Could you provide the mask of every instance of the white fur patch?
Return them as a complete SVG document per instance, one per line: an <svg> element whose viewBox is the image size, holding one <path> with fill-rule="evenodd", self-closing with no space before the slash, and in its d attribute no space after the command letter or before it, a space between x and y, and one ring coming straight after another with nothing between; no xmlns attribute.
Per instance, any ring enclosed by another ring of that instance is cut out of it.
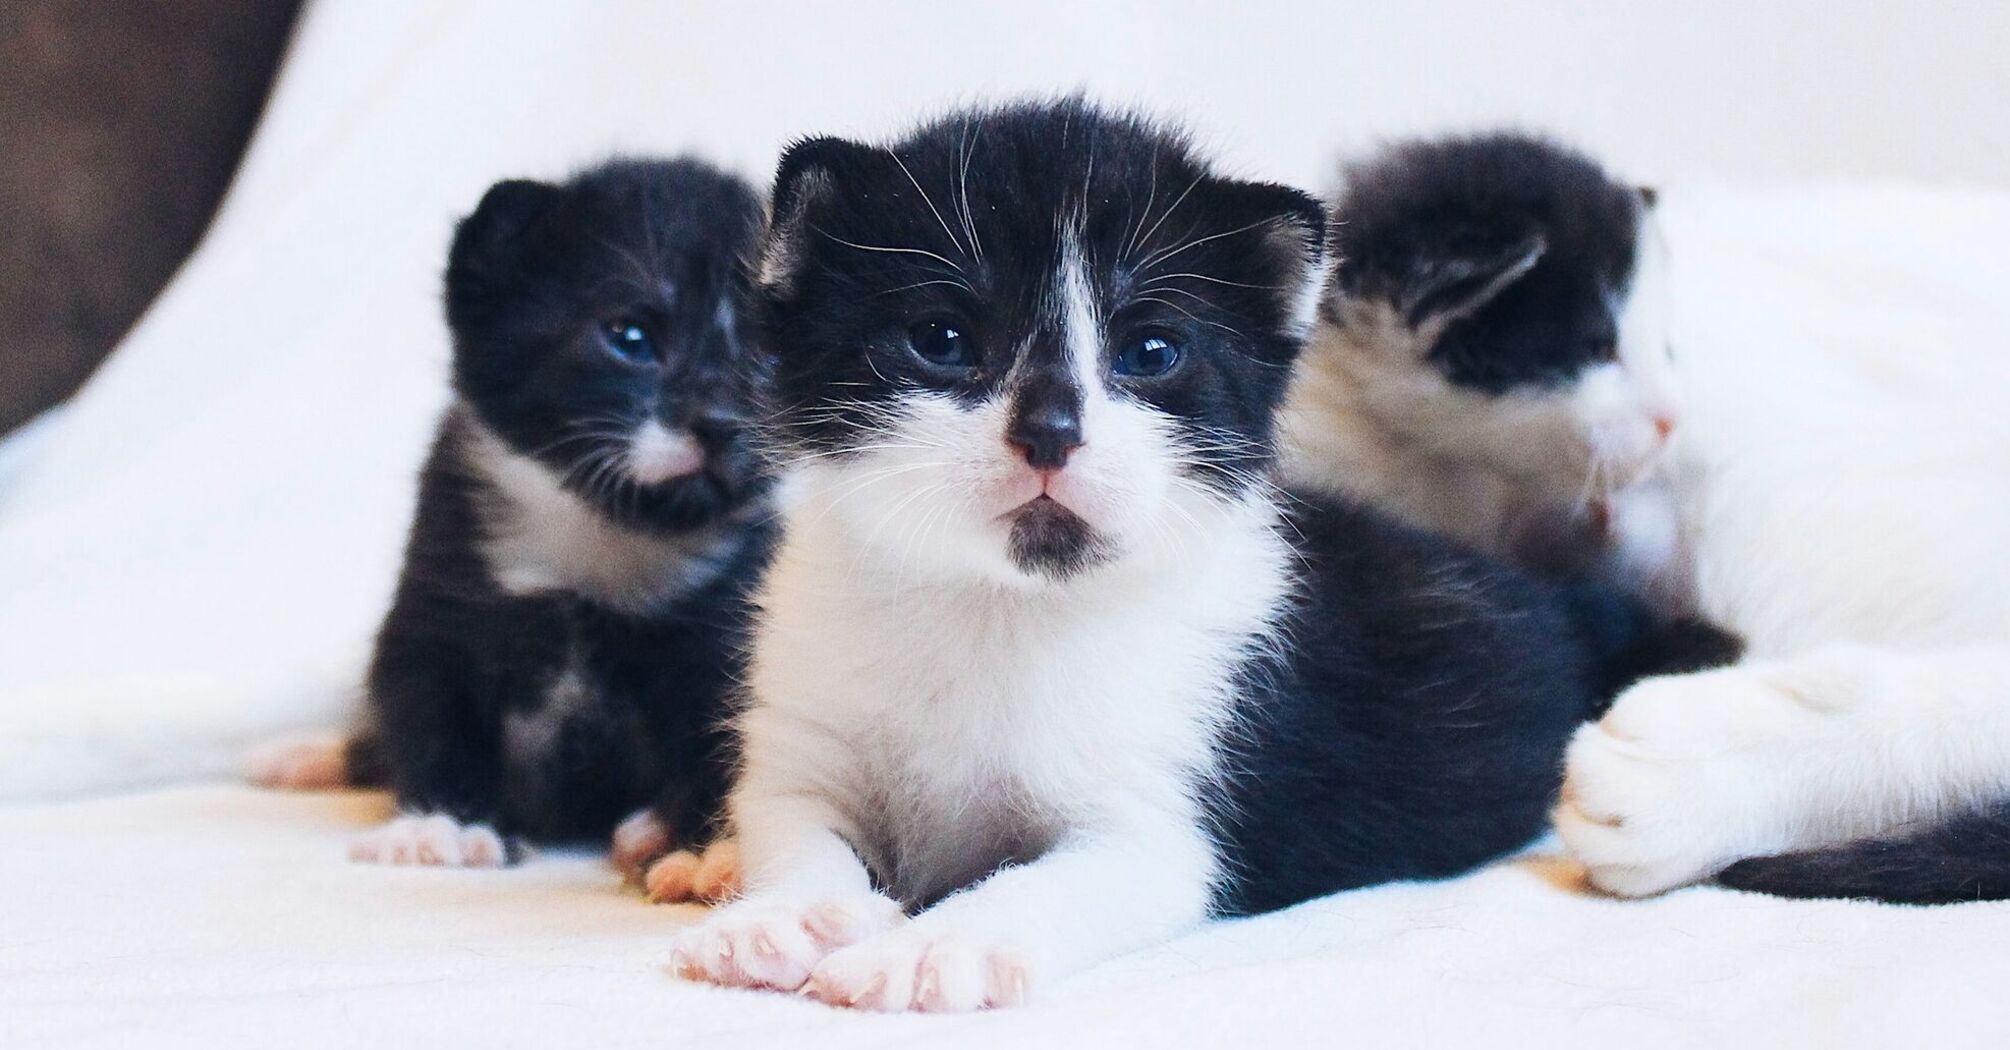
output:
<svg viewBox="0 0 2010 1050"><path fill-rule="evenodd" d="M639 484L650 485L693 474L702 469L705 462L704 450L688 431L671 431L652 418L642 423L631 438L625 461L626 471Z"/></svg>
<svg viewBox="0 0 2010 1050"><path fill-rule="evenodd" d="M709 581L720 563L743 538L735 521L679 535L648 534L617 525L563 487L550 468L509 448L499 437L463 409L471 466L492 484L498 497L481 508L485 529L481 550L499 587L514 595L572 592L619 610L642 613Z"/></svg>
<svg viewBox="0 0 2010 1050"><path fill-rule="evenodd" d="M547 687L542 702L531 708L505 711L503 722L505 751L517 776L540 776L543 757L556 753L558 740L567 722L588 711L598 703L599 698L583 667L578 651L568 652L566 664Z"/></svg>

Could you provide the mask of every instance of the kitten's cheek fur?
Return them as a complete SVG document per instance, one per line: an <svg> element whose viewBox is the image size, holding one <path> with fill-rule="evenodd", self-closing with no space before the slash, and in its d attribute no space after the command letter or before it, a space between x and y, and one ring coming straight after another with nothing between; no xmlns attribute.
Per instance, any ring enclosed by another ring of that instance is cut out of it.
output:
<svg viewBox="0 0 2010 1050"><path fill-rule="evenodd" d="M1571 412L1578 439L1585 447L1584 458L1608 473L1604 480L1610 485L1622 487L1639 482L1658 459L1664 443L1654 424L1656 414L1673 417L1673 408L1646 393L1630 371L1615 364L1587 370L1571 400Z"/></svg>

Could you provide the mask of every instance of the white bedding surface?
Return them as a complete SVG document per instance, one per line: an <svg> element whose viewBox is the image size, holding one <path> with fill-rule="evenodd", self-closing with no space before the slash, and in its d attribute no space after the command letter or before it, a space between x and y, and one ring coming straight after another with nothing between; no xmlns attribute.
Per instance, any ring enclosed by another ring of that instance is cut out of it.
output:
<svg viewBox="0 0 2010 1050"><path fill-rule="evenodd" d="M1242 170L1315 183L1333 147L1378 132L1540 115L1646 177L1997 170L1986 134L1966 161L1941 148L1916 72L1962 81L2000 70L1986 4L1892 23L1835 18L1827 4L1701 5L1774 40L1772 48L1726 49L1695 9L1621 15L1564 3L1512 19L1485 2L1335 11L1328 40L1373 40L1358 63L1279 63L1307 10L1103 6L950 16L934 5L847 5L817 32L768 37L776 6L606 4L359 2L315 4L244 174L207 244L85 394L0 462L0 801L0 1047L460 1046L1431 1045L1999 1045L2010 1028L2010 908L1985 903L1931 910L1780 902L1702 888L1631 904L1579 892L1568 864L1522 862L1442 885L1383 887L1208 931L1051 989L1033 1009L962 1019L857 1017L774 996L688 987L661 971L666 930L694 913L642 905L592 858L545 857L512 872L389 871L348 865L343 840L384 810L375 796L275 796L221 783L249 741L342 718L393 578L417 460L445 390L435 283L451 221L502 173L558 173L614 149L703 149L759 177L782 139L809 128L875 133L958 96L1079 85L1185 114ZM1664 198L1685 322L1679 350L1719 411L1693 413L1684 431L1742 466L1737 504L1875 450L1889 427L1945 427L1944 455L2010 463L2009 398L2010 194L1942 189L1702 190L1677 181ZM1921 558L1860 595L2007 566L2000 553L1938 542L1920 514ZM1869 387L1885 396L1874 418L1827 419L1821 391ZM1962 505L1921 469L1895 497L1957 515ZM1767 94L1775 70L1823 62L1844 71ZM1726 580L1797 571L1706 555ZM1776 646L1848 601L1845 595L1769 632ZM944 53L914 43L932 33L996 45ZM1330 136L1307 138L1306 112L1336 113ZM1583 59L1527 69L1540 44ZM1876 82L1876 98L1809 87ZM1602 104L1623 84L1645 111ZM1818 563L1834 553L1802 543L1792 557ZM1839 485L1831 510L1865 496Z"/></svg>
<svg viewBox="0 0 2010 1050"><path fill-rule="evenodd" d="M1027 1009L964 1017L861 1016L780 995L683 984L664 970L666 933L698 910L646 905L593 857L545 855L509 871L397 870L350 865L344 840L386 809L379 795L277 795L234 786L195 786L103 801L16 806L0 816L0 1044L20 1048L471 1046L689 1047L1242 1046L2001 1046L2010 1018L2001 987L2010 910L1989 903L1920 910L1835 902L1791 903L1705 888L1644 902L1618 902L1580 893L1568 862L1531 858L1450 883L1388 886L1208 930L1054 987Z"/></svg>

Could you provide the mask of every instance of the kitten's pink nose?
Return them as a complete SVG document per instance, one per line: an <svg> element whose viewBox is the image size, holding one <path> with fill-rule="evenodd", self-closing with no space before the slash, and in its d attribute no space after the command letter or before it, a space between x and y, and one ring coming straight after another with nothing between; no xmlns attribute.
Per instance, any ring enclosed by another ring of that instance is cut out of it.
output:
<svg viewBox="0 0 2010 1050"><path fill-rule="evenodd" d="M1659 439L1666 442L1676 427L1678 420L1674 413L1665 410L1654 413L1651 417L1651 421Z"/></svg>

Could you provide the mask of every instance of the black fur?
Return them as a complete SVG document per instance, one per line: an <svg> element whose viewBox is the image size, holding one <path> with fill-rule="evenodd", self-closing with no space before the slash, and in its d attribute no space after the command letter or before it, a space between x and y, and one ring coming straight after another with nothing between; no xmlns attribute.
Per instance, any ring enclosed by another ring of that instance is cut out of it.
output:
<svg viewBox="0 0 2010 1050"><path fill-rule="evenodd" d="M884 149L824 138L797 144L780 164L763 315L777 357L778 425L788 450L840 456L876 440L880 423L904 393L920 388L974 404L997 395L1012 399L1007 436L1038 470L1042 454L1016 436L1029 404L1063 415L1079 402L1051 302L1064 227L1076 226L1104 326L1109 387L1165 413L1190 474L1230 498L1259 489L1272 461L1272 419L1303 337L1289 314L1299 292L1317 276L1326 225L1317 203L1296 190L1217 177L1177 137L1138 117L1111 114L1075 99L954 115ZM1609 699L1623 661L1655 658L1660 630L1624 596L1586 597L1347 504L1297 499L1289 520L1303 568L1277 657L1252 656L1242 675L1243 737L1229 741L1231 773L1221 784L1200 785L1231 868L1217 899L1222 913L1265 911L1349 886L1458 873L1521 846L1544 827L1568 734ZM1177 367L1149 378L1118 372L1116 356L1136 338L1163 335L1183 348ZM1027 524L1028 558L1066 566L1057 577L1096 569L1069 559L1079 540L1054 541L1055 521ZM968 361L951 368L929 360L939 329L946 324L973 341ZM1008 372L1054 388L1034 395L1001 387Z"/></svg>
<svg viewBox="0 0 2010 1050"><path fill-rule="evenodd" d="M1563 746L1574 729L1603 710L1625 679L1618 663L1661 645L1665 638L1629 597L1544 582L1434 535L1409 529L1362 507L1304 497L1292 520L1305 570L1281 660L1253 665L1244 702L1253 728L1235 753L1234 773L1216 800L1218 823L1235 868L1218 905L1230 915L1271 910L1336 890L1395 880L1451 876L1523 846L1544 828L1559 785Z"/></svg>
<svg viewBox="0 0 2010 1050"><path fill-rule="evenodd" d="M1164 410L1193 439L1193 476L1229 491L1265 465L1273 406L1288 379L1297 338L1276 330L1280 288L1294 284L1320 252L1326 221L1319 202L1289 187L1210 178L1180 139L1142 119L1100 112L1075 99L1052 106L1017 106L941 119L887 149L827 138L799 142L785 154L776 180L775 213L785 267L765 301L765 321L780 354L775 389L784 406L820 400L828 411L786 413L781 433L789 451L839 452L869 433L902 391L919 387L975 404L995 394L1015 363L1025 378L1014 391L1014 420L1080 410L1049 295L1061 246L1059 216L1082 210L1081 247L1115 312L1106 321L1113 340L1170 334L1187 350L1184 364L1163 376L1122 382L1123 393ZM952 321L973 342L978 360L974 368L939 368L909 346L915 324ZM1256 444L1209 439L1215 428ZM1224 271L1238 275L1233 285L1208 279Z"/></svg>
<svg viewBox="0 0 2010 1050"><path fill-rule="evenodd" d="M1493 394L1520 387L1565 385L1587 366L1612 359L1618 336L1613 304L1623 299L1632 281L1640 214L1652 196L1615 181L1587 157L1536 137L1505 133L1404 144L1347 173L1336 211L1339 260L1333 284L1339 295L1394 304L1413 327L1435 318L1447 322L1427 356L1453 383Z"/></svg>
<svg viewBox="0 0 2010 1050"><path fill-rule="evenodd" d="M652 804L680 836L700 835L715 817L725 770L720 720L740 660L748 591L770 547L766 486L744 436L762 368L738 329L745 296L743 268L762 226L760 200L744 182L694 161L617 161L556 185L517 180L495 185L455 233L445 284L458 404L448 413L421 478L417 513L395 602L381 630L369 679L370 727L350 748L352 775L383 774L403 808L493 824L507 835L559 840L604 834L627 812ZM501 588L481 546L506 496L484 464L481 430L564 477L568 492L638 536L694 538L687 588L645 609L561 589L515 594ZM614 471L627 434L648 418L697 434L707 456L702 472L649 486ZM574 711L534 754L510 746L508 721L540 711L569 673L583 693ZM625 354L607 341L609 324L643 328L654 354Z"/></svg>
<svg viewBox="0 0 2010 1050"><path fill-rule="evenodd" d="M1793 898L1854 898L1905 904L1937 904L2010 899L2010 804L2000 804L1923 831L1828 848L1740 861L1720 874L1717 881L1725 886Z"/></svg>

